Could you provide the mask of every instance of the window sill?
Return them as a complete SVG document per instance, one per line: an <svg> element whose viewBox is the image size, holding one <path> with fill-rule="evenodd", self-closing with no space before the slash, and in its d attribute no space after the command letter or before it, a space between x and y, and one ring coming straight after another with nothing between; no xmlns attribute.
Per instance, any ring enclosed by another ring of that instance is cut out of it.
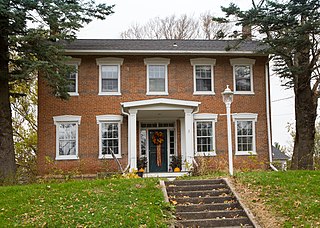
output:
<svg viewBox="0 0 320 228"><path fill-rule="evenodd" d="M192 94L194 95L215 95L215 93L211 91L207 91L199 92L201 91L197 91Z"/></svg>
<svg viewBox="0 0 320 228"><path fill-rule="evenodd" d="M234 95L255 95L255 93L253 92L247 91L249 92L235 91L234 90Z"/></svg>
<svg viewBox="0 0 320 228"><path fill-rule="evenodd" d="M216 153L212 152L197 152L196 151L195 156L200 156L204 157L209 156L216 156Z"/></svg>
<svg viewBox="0 0 320 228"><path fill-rule="evenodd" d="M101 155L97 158L102 160L105 159L113 159L112 155ZM121 155L115 155L115 157L119 159L120 158L122 158Z"/></svg>
<svg viewBox="0 0 320 228"><path fill-rule="evenodd" d="M79 96L79 93L75 92L69 92L67 93L71 96Z"/></svg>
<svg viewBox="0 0 320 228"><path fill-rule="evenodd" d="M239 151L234 154L237 156L254 156L258 154L255 152L249 152L243 151Z"/></svg>
<svg viewBox="0 0 320 228"><path fill-rule="evenodd" d="M121 93L117 92L99 92L98 95L101 96L121 96Z"/></svg>
<svg viewBox="0 0 320 228"><path fill-rule="evenodd" d="M170 94L167 92L148 92L145 94L149 96L156 95L163 95L167 96Z"/></svg>
<svg viewBox="0 0 320 228"><path fill-rule="evenodd" d="M55 160L79 160L79 157L77 156L58 156L60 157L56 157Z"/></svg>

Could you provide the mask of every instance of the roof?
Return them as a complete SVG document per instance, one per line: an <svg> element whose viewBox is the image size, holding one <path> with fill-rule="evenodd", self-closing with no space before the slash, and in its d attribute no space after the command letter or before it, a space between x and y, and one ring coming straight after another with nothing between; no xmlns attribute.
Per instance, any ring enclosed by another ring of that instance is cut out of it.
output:
<svg viewBox="0 0 320 228"><path fill-rule="evenodd" d="M133 53L131 54L147 53L182 54L202 54L244 54L267 55L256 52L263 50L263 46L261 42L257 41L241 41L240 45L238 40L234 40L152 40L134 39L136 40L128 39L78 39L65 45L65 49L67 53L82 54L95 54L99 53L103 54L108 53Z"/></svg>
<svg viewBox="0 0 320 228"><path fill-rule="evenodd" d="M286 155L278 149L276 147L272 146L272 152L273 160L289 160L290 158L290 157Z"/></svg>
<svg viewBox="0 0 320 228"><path fill-rule="evenodd" d="M159 98L155 98L157 99L152 99L136 101L126 102L121 103L121 104L124 108L128 108L140 106L155 105L161 104L168 105L188 106L191 107L198 107L201 102L192 101L182 100L173 99Z"/></svg>

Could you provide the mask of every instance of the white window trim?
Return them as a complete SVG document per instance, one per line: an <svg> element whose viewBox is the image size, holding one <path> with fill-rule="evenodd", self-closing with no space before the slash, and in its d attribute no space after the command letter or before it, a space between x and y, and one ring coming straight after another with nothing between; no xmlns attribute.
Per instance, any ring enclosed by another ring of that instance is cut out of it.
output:
<svg viewBox="0 0 320 228"><path fill-rule="evenodd" d="M202 113L198 114L194 114L194 134L195 156L216 156L216 151L215 128L215 124L217 121L218 115L216 114L205 113ZM197 152L197 125L196 127L197 122L210 122L208 121L212 122L212 126L213 138L212 143L213 141L213 151L211 152Z"/></svg>
<svg viewBox="0 0 320 228"><path fill-rule="evenodd" d="M247 95L254 95L253 82L253 65L254 65L256 60L255 59L245 58L233 58L235 59L230 59L230 63L233 67L233 82L234 94L237 94L242 95L240 94ZM250 67L250 75L251 91L236 91L236 85L235 70L235 66L237 66L238 65L246 65Z"/></svg>
<svg viewBox="0 0 320 228"><path fill-rule="evenodd" d="M99 154L98 159L111 159L113 158L112 155L106 154L108 155L103 155L102 152L102 144L101 123L117 123L118 125L118 131L119 129L118 136L119 154L115 154L116 158L121 158L121 125L123 120L123 116L119 115L98 115L100 116L96 116L96 120L98 125L99 125Z"/></svg>
<svg viewBox="0 0 320 228"><path fill-rule="evenodd" d="M166 58L162 58L157 57L153 58L145 58L144 61L145 66L146 64L147 70L147 90L146 95L168 95L168 66L170 63L170 59ZM149 89L149 65L165 65L165 91L163 92L150 92Z"/></svg>
<svg viewBox="0 0 320 228"><path fill-rule="evenodd" d="M66 65L72 65L76 67L76 91L74 92L69 92L67 93L71 96L79 96L78 89L78 73L79 67L81 63L81 58L73 58L69 60L66 63Z"/></svg>
<svg viewBox="0 0 320 228"><path fill-rule="evenodd" d="M238 113L232 115L233 120L235 123L235 146L236 152L235 150L235 155L239 155L239 156L243 155L248 156L253 155L257 155L256 150L256 137L255 124L257 121L258 114L250 113ZM238 143L237 126L237 121L252 121L252 131L253 135L252 144L253 151L238 151Z"/></svg>
<svg viewBox="0 0 320 228"><path fill-rule="evenodd" d="M81 116L69 115L64 115L62 116L57 116L53 117L54 123L55 126L56 124L56 156L55 160L75 160L79 159L79 150L78 143L79 139L78 134L78 126L80 125L81 121ZM76 123L76 155L59 155L59 124L63 124L64 123Z"/></svg>
<svg viewBox="0 0 320 228"><path fill-rule="evenodd" d="M216 64L216 59L208 58L197 58L193 59L190 59L190 62L193 67L193 75L194 93L192 94L197 95L215 95L214 88L214 67ZM205 65L210 65L211 67L211 91L197 91L196 88L196 66L203 66Z"/></svg>
<svg viewBox="0 0 320 228"><path fill-rule="evenodd" d="M96 63L99 67L99 91L98 95L113 95L117 96L121 95L121 67L123 63L124 59L122 58L107 57L103 58L98 58L96 59ZM114 65L118 66L118 91L114 92L103 92L102 89L102 66L114 66Z"/></svg>

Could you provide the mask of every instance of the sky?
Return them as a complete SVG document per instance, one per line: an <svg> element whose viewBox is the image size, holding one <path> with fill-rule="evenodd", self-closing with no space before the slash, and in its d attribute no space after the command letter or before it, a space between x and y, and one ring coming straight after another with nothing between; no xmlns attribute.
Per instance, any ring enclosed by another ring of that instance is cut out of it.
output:
<svg viewBox="0 0 320 228"><path fill-rule="evenodd" d="M150 19L157 17L163 18L174 14L178 16L185 14L196 17L205 12L209 11L216 16L224 16L221 10L220 6L227 6L232 2L236 3L241 9L249 9L251 5L251 0L197 0L199 1L191 0L117 0L106 1L102 0L96 0L96 3L105 3L109 5L115 4L114 10L114 14L108 16L106 20L102 21L95 20L81 29L78 34L78 38L103 39L115 39L120 38L120 33L126 30L133 24L143 24ZM292 140L287 130L288 123L294 123L294 104L293 91L282 86L279 78L271 72L270 80L271 104L272 134L273 143L277 142L281 145L288 146L292 144Z"/></svg>

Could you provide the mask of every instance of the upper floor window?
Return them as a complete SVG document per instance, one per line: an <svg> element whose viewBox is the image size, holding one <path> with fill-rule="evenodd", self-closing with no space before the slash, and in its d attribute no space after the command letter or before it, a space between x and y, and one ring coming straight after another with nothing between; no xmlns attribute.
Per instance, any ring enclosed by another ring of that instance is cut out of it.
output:
<svg viewBox="0 0 320 228"><path fill-rule="evenodd" d="M121 58L113 58L110 57L106 58L100 58L96 59L97 64L99 67L99 95L121 95L121 91L120 70L121 66L123 63L123 59Z"/></svg>
<svg viewBox="0 0 320 228"><path fill-rule="evenodd" d="M167 68L170 62L170 59L162 58L147 58L143 60L145 61L144 62L147 66L147 95L168 95L168 72Z"/></svg>
<svg viewBox="0 0 320 228"><path fill-rule="evenodd" d="M236 150L235 155L255 155L256 153L255 138L255 123L257 120L257 114L244 113L242 114L234 114L233 117L235 124L236 146Z"/></svg>
<svg viewBox="0 0 320 228"><path fill-rule="evenodd" d="M55 116L57 117L53 117L54 121L54 123L56 126L56 160L78 159L78 125L80 125L81 117L79 116Z"/></svg>
<svg viewBox="0 0 320 228"><path fill-rule="evenodd" d="M195 125L195 146L196 156L212 156L216 155L215 148L215 123L217 120L217 115L215 114L196 114L194 115Z"/></svg>
<svg viewBox="0 0 320 228"><path fill-rule="evenodd" d="M112 151L114 154L117 158L121 158L121 130L122 116L114 115L102 115L96 117L97 121L99 125L99 158L112 158Z"/></svg>
<svg viewBox="0 0 320 228"><path fill-rule="evenodd" d="M214 77L213 68L215 65L216 61L215 59L205 58L195 58L197 59L192 59L190 60L192 67L193 65L194 89L194 94L214 95Z"/></svg>
<svg viewBox="0 0 320 228"><path fill-rule="evenodd" d="M81 61L81 59L79 58L72 58L71 60L67 61L67 63L66 64L71 66L73 71L66 76L69 84L67 86L69 95L72 96L77 96L79 95L78 90L78 66L80 65Z"/></svg>
<svg viewBox="0 0 320 228"><path fill-rule="evenodd" d="M233 67L234 88L234 93L237 94L252 94L254 93L253 86L253 66L255 62L255 60L254 59L242 58L237 58L235 59L230 59L230 62Z"/></svg>

